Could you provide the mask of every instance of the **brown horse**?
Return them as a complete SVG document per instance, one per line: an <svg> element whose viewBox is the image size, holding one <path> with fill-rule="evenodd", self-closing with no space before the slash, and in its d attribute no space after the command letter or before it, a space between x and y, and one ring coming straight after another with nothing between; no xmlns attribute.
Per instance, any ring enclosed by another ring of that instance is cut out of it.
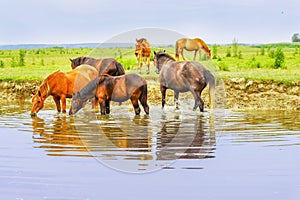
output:
<svg viewBox="0 0 300 200"><path fill-rule="evenodd" d="M62 112L65 113L66 111L66 98L71 98L74 90L74 92L80 91L87 83L94 79L98 76L98 71L94 67L87 65L82 65L71 71L67 72L63 72L59 70L49 75L43 82L39 87L38 92L32 92L33 96L32 99L32 103L31 116L35 116L44 106L44 102L48 96L52 96L55 102L58 112L61 112L60 100L62 104Z"/></svg>
<svg viewBox="0 0 300 200"><path fill-rule="evenodd" d="M149 42L144 38L140 38L142 39L136 39L135 56L136 54L137 61L136 72L138 72L138 66L139 68L139 72L141 75L141 69L144 61L147 65L147 69L146 73L149 74L150 72L150 64L151 48Z"/></svg>
<svg viewBox="0 0 300 200"><path fill-rule="evenodd" d="M190 91L193 95L195 100L194 111L198 106L202 113L204 109L204 103L201 97L202 90L209 84L209 94L210 108L213 109L213 101L215 85L215 79L211 72L198 62L188 62L184 61L180 62L176 62L175 59L168 54L164 52L154 52L155 55L154 60L156 67L156 73L160 75L160 88L162 95L162 107L164 107L165 103L166 89L172 89L175 94L175 104L178 109L178 101L179 93Z"/></svg>
<svg viewBox="0 0 300 200"><path fill-rule="evenodd" d="M130 99L135 111L136 116L140 114L140 108L138 102L139 100L142 105L146 114L149 114L149 107L147 103L147 83L145 79L140 76L136 74L130 74L126 75L116 76L103 75L97 78L92 81L85 87L80 91L75 94L72 99L72 103L69 114L72 115L79 111L84 105L87 100L94 96L99 102L102 116L110 113L110 101L123 102ZM94 90L95 86L93 85L98 85L96 91L96 96Z"/></svg>
<svg viewBox="0 0 300 200"><path fill-rule="evenodd" d="M199 55L201 60L201 49L203 49L206 53L207 57L210 58L211 56L211 52L207 45L206 44L202 39L198 38L191 39L187 38L182 38L176 41L176 49L175 56L176 60L179 60L179 54L181 54L182 58L185 60L183 53L183 49L187 50L188 51L195 51L193 60L195 60L197 52L199 51Z"/></svg>
<svg viewBox="0 0 300 200"><path fill-rule="evenodd" d="M113 76L117 76L125 74L125 71L121 64L118 62L113 58L109 58L97 59L90 57L78 57L74 59L71 59L70 57L71 65L72 69L74 69L80 65L83 64L87 64L93 66L98 70L99 74L100 75L104 74L108 74Z"/></svg>

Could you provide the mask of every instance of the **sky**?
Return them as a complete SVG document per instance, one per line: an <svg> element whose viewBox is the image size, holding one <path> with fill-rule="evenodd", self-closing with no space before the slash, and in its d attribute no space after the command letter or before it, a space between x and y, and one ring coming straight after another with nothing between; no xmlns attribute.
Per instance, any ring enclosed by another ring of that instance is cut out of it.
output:
<svg viewBox="0 0 300 200"><path fill-rule="evenodd" d="M0 45L13 44L53 44L76 43L101 43L131 31L143 29L149 31L155 29L168 30L162 37L168 38L169 31L188 37L198 37L210 44L229 44L235 39L240 43L264 43L291 42L292 34L300 32L300 14L299 10L300 0L211 0L207 1L199 0L41 0L0 0L1 9L0 16Z"/></svg>

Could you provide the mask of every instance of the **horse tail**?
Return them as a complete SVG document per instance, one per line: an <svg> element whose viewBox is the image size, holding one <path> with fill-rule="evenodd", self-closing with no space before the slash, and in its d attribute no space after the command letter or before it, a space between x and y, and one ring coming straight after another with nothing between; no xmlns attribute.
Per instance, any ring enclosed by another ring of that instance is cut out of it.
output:
<svg viewBox="0 0 300 200"><path fill-rule="evenodd" d="M144 78L142 88L142 93L139 99L140 99L140 101L143 107L145 112L147 113L145 114L149 114L149 107L147 103L147 95L148 97L147 93L148 95L147 82L145 80Z"/></svg>
<svg viewBox="0 0 300 200"><path fill-rule="evenodd" d="M121 75L125 74L125 71L122 65L118 62L116 62L117 74L117 75Z"/></svg>
<svg viewBox="0 0 300 200"><path fill-rule="evenodd" d="M209 86L208 85L209 93L209 99L210 109L213 109L214 108L214 104L215 90L215 79L212 73L208 70L207 69L204 73L204 77L206 82Z"/></svg>

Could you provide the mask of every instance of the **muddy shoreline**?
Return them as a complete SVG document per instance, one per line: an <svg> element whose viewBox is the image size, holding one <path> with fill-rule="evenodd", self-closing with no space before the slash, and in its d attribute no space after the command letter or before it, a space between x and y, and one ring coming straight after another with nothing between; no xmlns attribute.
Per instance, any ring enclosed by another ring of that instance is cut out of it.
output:
<svg viewBox="0 0 300 200"><path fill-rule="evenodd" d="M226 108L236 110L300 110L300 84L289 85L272 81L247 80L243 78L234 78L230 79L222 79L226 96ZM41 82L42 81L29 81L17 83L10 81L8 82L0 81L0 101L11 101L18 100L31 101L31 92L36 91ZM148 80L148 98L150 104L156 104L160 103L160 94L158 81L154 80ZM167 93L168 102L172 105L173 98L173 94L171 91ZM189 98L189 94L185 93L180 95L180 99ZM207 101L206 97L207 95L205 89L202 95L205 103Z"/></svg>

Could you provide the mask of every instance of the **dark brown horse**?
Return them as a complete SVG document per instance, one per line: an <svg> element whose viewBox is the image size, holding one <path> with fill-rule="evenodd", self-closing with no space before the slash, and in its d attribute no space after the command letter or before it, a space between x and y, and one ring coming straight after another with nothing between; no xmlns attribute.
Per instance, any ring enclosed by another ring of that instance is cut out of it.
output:
<svg viewBox="0 0 300 200"><path fill-rule="evenodd" d="M144 61L147 65L147 69L146 73L149 74L150 72L150 64L151 48L149 42L144 38L140 38L142 39L136 39L135 56L136 54L137 61L136 72L138 72L138 68L139 68L139 72L141 75L141 69Z"/></svg>
<svg viewBox="0 0 300 200"><path fill-rule="evenodd" d="M98 71L93 67L89 65L82 65L71 71L67 72L57 71L49 75L43 82L39 87L38 92L32 92L33 96L32 99L32 103L31 116L35 116L44 106L44 102L48 96L52 96L55 102L58 112L61 112L61 108L60 101L62 102L62 112L65 113L66 111L66 98L72 98L73 91L76 92L80 91L86 84L98 76Z"/></svg>
<svg viewBox="0 0 300 200"><path fill-rule="evenodd" d="M113 76L103 75L93 80L80 91L73 95L71 108L69 114L71 115L77 112L83 107L85 102L90 98L95 97L99 102L102 116L110 113L110 101L119 102L123 102L130 99L134 108L136 116L140 114L139 100L143 107L146 114L149 114L149 107L147 103L147 83L145 79L140 76L136 74L127 74L129 75ZM96 93L94 92L96 88Z"/></svg>
<svg viewBox="0 0 300 200"><path fill-rule="evenodd" d="M195 60L197 52L199 51L199 56L201 60L201 49L203 49L206 53L207 57L210 58L211 56L211 52L207 45L206 44L202 39L198 38L191 39L187 38L182 38L178 40L177 39L175 50L176 48L175 56L176 60L179 60L179 54L181 54L182 58L185 60L183 53L183 49L187 50L188 51L195 51L193 60Z"/></svg>
<svg viewBox="0 0 300 200"><path fill-rule="evenodd" d="M125 74L125 71L121 64L118 62L113 58L109 58L97 59L90 57L77 57L79 58L71 59L70 58L72 70L73 69L82 64L87 64L93 66L98 70L99 74L100 75L104 74L108 74L113 76L117 76Z"/></svg>
<svg viewBox="0 0 300 200"><path fill-rule="evenodd" d="M178 108L178 101L179 93L190 91L193 95L195 100L194 111L198 106L203 113L204 108L204 103L201 97L201 93L208 83L209 85L209 97L210 108L213 109L213 101L215 85L215 79L211 72L198 62L185 62L187 61L180 62L176 62L175 59L168 54L164 52L154 52L155 56L154 58L154 62L156 66L156 73L160 75L160 88L162 95L162 107L164 107L165 103L166 90L169 89L173 90L175 94L175 100L176 108Z"/></svg>

